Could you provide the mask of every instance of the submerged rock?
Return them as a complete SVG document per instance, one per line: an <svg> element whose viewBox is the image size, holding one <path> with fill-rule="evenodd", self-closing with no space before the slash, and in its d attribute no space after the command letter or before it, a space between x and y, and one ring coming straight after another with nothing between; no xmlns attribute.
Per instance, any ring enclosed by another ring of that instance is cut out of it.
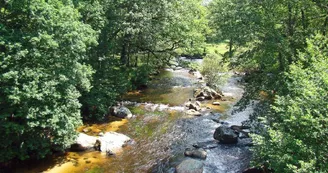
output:
<svg viewBox="0 0 328 173"><path fill-rule="evenodd" d="M222 126L218 127L215 131L214 136L213 134L214 139L218 140L220 143L225 144L236 144L238 141L238 135L230 128L226 126Z"/></svg>
<svg viewBox="0 0 328 173"><path fill-rule="evenodd" d="M131 112L127 107L121 106L114 106L110 108L110 114L117 117L122 118L132 118L133 116Z"/></svg>
<svg viewBox="0 0 328 173"><path fill-rule="evenodd" d="M212 141L199 142L192 145L192 146L196 148L209 149L217 148L218 146L218 145L217 141L214 140Z"/></svg>
<svg viewBox="0 0 328 173"><path fill-rule="evenodd" d="M194 158L203 159L205 160L207 156L207 152L202 148L195 149L187 148L186 149L184 153L184 155L190 157Z"/></svg>
<svg viewBox="0 0 328 173"><path fill-rule="evenodd" d="M176 168L176 173L201 173L203 172L203 168L204 164L200 161L193 159L188 159L186 160L185 160L179 164Z"/></svg>

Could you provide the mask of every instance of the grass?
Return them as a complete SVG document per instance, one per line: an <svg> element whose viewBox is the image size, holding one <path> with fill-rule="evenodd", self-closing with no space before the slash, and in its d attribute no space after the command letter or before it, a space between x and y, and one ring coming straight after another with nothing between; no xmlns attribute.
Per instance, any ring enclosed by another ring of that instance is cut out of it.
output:
<svg viewBox="0 0 328 173"><path fill-rule="evenodd" d="M222 42L220 43L207 43L206 46L206 53L209 54L223 54L227 52L228 50L227 42Z"/></svg>

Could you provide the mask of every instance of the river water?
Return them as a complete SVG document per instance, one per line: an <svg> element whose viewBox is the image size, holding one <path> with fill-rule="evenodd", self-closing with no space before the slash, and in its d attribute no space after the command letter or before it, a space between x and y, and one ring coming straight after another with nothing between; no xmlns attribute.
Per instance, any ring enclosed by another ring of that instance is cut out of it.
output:
<svg viewBox="0 0 328 173"><path fill-rule="evenodd" d="M68 173L81 172L95 173L102 172L108 173L125 172L129 173L142 172L174 172L177 165L186 158L183 154L184 150L194 144L202 145L206 146L207 158L204 162L204 173L238 173L248 167L251 155L248 146L244 144L242 140L237 145L222 145L217 143L213 138L214 131L220 125L211 119L220 119L232 125L240 125L242 121L247 120L250 113L252 113L252 108L249 108L242 112L232 115L233 106L241 97L243 93L243 87L239 83L241 77L237 76L230 77L228 81L221 89L225 97L226 101L221 101L221 106L214 106L209 102L203 102L202 110L203 116L199 117L193 117L189 116L184 113L185 109L184 104L189 98L193 98L193 89L201 85L198 80L185 69L176 70L166 69L158 76L153 79L146 90L130 92L124 98L124 103L132 112L137 118L126 120L112 117L106 122L98 124L87 124L77 130L88 129L88 135L96 135L100 132L114 131L125 134L134 140L134 143L124 148L121 152L114 156L108 157L104 154L96 151L82 152L69 152L62 156L53 156L41 161L26 164L16 168L12 172L44 172L55 173L70 172Z"/></svg>

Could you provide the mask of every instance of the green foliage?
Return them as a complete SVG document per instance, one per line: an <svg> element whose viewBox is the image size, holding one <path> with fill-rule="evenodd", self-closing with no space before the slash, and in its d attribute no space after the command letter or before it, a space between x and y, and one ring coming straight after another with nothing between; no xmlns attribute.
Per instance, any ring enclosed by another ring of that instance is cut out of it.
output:
<svg viewBox="0 0 328 173"><path fill-rule="evenodd" d="M254 138L256 143L255 152L255 164L261 164L264 162L271 168L277 172L326 172L328 169L328 159L327 155L328 149L328 140L327 136L328 132L326 125L328 123L327 110L327 105L328 97L327 93L328 87L328 77L327 73L328 65L328 51L327 47L328 41L323 35L317 35L315 38L308 40L308 47L304 53L299 53L299 61L291 65L289 71L285 74L286 88L279 91L280 96L277 96L269 114L265 116L265 121L268 126L268 131L262 137L258 136Z"/></svg>
<svg viewBox="0 0 328 173"><path fill-rule="evenodd" d="M0 162L5 162L14 159L24 160L30 157L42 158L53 150L64 150L74 141L76 127L81 124L81 109L84 119L101 119L108 110L123 93L147 84L150 71L157 67L166 65L176 54L175 50L179 48L191 52L199 49L205 40L204 34L208 32L205 8L201 4L201 0L187 0L179 1L169 0L151 1L129 0L54 0L50 1L40 0L2 1L0 3L0 121L1 127Z"/></svg>
<svg viewBox="0 0 328 173"><path fill-rule="evenodd" d="M305 48L306 39L315 32L326 33L327 27L327 17L324 18L326 2L302 1L291 1L287 0L277 1L266 0L262 1L251 0L241 1L235 0L231 1L227 0L214 0L211 4L209 8L211 12L210 19L212 28L220 39L229 39L229 46L231 49L231 57L235 64L248 62L253 63L257 69L273 71L277 69L282 70L286 70L289 65L297 60L297 51Z"/></svg>
<svg viewBox="0 0 328 173"><path fill-rule="evenodd" d="M247 68L251 74L244 77L247 83L245 94L239 104L244 108L252 99L261 100L252 118L256 121L260 121L266 127L256 130L264 132L254 138L256 145L254 154L255 164L260 167L263 163L276 172L327 172L327 145L326 140L327 132L325 127L327 123L327 102L327 43L326 36L328 27L328 18L326 14L327 1L305 1L283 0L278 1L266 0L259 1L255 0L240 1L236 0L214 0L209 7L211 14L209 18L214 37L218 40L229 39L229 59L232 65L240 65ZM317 34L315 38L310 37Z"/></svg>
<svg viewBox="0 0 328 173"><path fill-rule="evenodd" d="M139 67L132 71L131 81L133 89L141 88L146 85L147 85L149 79L149 74L151 71L151 67L146 65L143 65Z"/></svg>
<svg viewBox="0 0 328 173"><path fill-rule="evenodd" d="M10 1L6 3L2 10L0 34L0 75L0 111L1 136L0 153L0 163L13 159L25 160L31 156L40 158L49 153L51 149L62 150L69 146L74 141L76 127L81 124L80 111L81 105L78 100L81 90L88 91L91 87L90 79L93 72L89 65L81 63L85 57L89 46L96 45L96 34L91 27L80 22L80 14L70 5L69 1L55 1L47 2L40 0L30 1Z"/></svg>
<svg viewBox="0 0 328 173"><path fill-rule="evenodd" d="M208 54L203 60L203 62L200 68L200 72L205 76L205 79L208 85L213 88L216 89L218 89L219 85L221 85L225 83L229 76L227 73L229 69L229 67L228 69L229 63L226 63L223 61L221 56L216 54Z"/></svg>
<svg viewBox="0 0 328 173"><path fill-rule="evenodd" d="M93 120L95 119L100 120L104 118L108 114L108 110L110 106L115 104L120 95L128 91L131 87L130 78L128 69L124 68L120 68L120 63L117 59L105 58L100 58L99 63L100 67L98 67L96 72L93 77L93 86L90 92L84 92L80 100L83 106L82 109L83 118L86 120Z"/></svg>

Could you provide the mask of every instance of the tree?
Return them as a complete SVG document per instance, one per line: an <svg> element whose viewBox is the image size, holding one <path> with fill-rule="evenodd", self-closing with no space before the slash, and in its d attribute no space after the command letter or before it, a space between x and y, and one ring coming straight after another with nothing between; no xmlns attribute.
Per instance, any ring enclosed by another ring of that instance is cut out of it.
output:
<svg viewBox="0 0 328 173"><path fill-rule="evenodd" d="M73 7L71 1L63 1L25 0L23 1L2 1L0 28L0 96L0 131L1 135L0 154L0 162L16 159L24 160L31 157L41 158L55 150L63 150L74 142L77 126L81 124L80 109L81 105L78 100L81 90L89 90L91 86L90 79L93 72L90 66L82 63L90 46L95 45L97 33L88 25L84 24L80 21L80 15Z"/></svg>
<svg viewBox="0 0 328 173"><path fill-rule="evenodd" d="M189 51L193 51L201 46L205 40L204 34L207 30L206 11L199 0L186 1L161 0L157 1L123 0L107 1L109 0L100 0L96 1L82 0L75 3L84 18L81 18L95 29L100 29L99 45L90 51L89 59L85 62L91 65L96 72L93 76L93 87L90 92L84 92L80 101L83 105L83 112L86 119L93 118L102 119L108 112L108 108L124 93L129 90L137 88L147 83L148 75L153 68L159 68L169 63L172 58L177 56L176 49L180 48ZM121 64L117 63L119 58Z"/></svg>
<svg viewBox="0 0 328 173"><path fill-rule="evenodd" d="M255 164L262 164L266 161L267 166L277 172L326 172L328 168L328 159L327 155L328 149L327 137L328 131L326 127L328 121L327 108L328 94L327 96L328 84L328 77L327 73L328 65L328 51L327 47L328 41L323 35L318 35L308 40L308 45L305 52L298 55L299 61L290 65L289 72L285 73L286 89L282 90L276 98L269 114L265 116L268 131L260 136L256 136L255 159Z"/></svg>

